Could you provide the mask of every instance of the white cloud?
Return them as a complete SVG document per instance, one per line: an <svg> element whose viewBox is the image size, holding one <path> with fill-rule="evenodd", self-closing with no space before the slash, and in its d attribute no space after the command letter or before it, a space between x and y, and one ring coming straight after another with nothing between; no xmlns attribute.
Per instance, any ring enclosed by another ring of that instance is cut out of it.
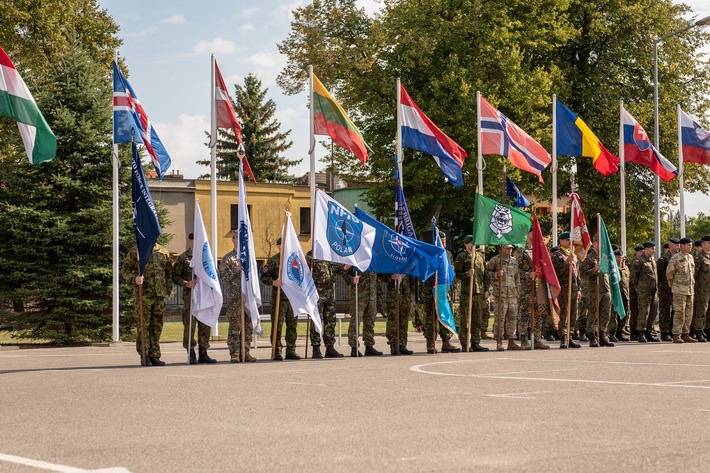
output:
<svg viewBox="0 0 710 473"><path fill-rule="evenodd" d="M240 10L238 14L239 17L242 17L246 18L250 17L254 15L259 11L259 7L253 7L251 8L245 8Z"/></svg>
<svg viewBox="0 0 710 473"><path fill-rule="evenodd" d="M187 23L184 15L180 14L179 14L160 20L160 22L158 23L165 24L183 24Z"/></svg>
<svg viewBox="0 0 710 473"><path fill-rule="evenodd" d="M187 179L193 179L203 174L209 173L209 167L196 164L198 160L210 159L210 150L205 144L209 139L204 133L210 129L209 118L202 115L194 115L180 114L178 123L172 122L153 123L173 162L168 172L178 171Z"/></svg>
<svg viewBox="0 0 710 473"><path fill-rule="evenodd" d="M239 31L242 32L255 31L256 29L254 25L250 23L246 23L238 28Z"/></svg>
<svg viewBox="0 0 710 473"><path fill-rule="evenodd" d="M356 5L360 8L364 8L367 15L372 16L376 12L382 9L383 5L381 0L357 0Z"/></svg>
<svg viewBox="0 0 710 473"><path fill-rule="evenodd" d="M138 38L148 36L153 34L158 30L156 26L151 26L149 27L138 31L125 33L125 36L131 38Z"/></svg>
<svg viewBox="0 0 710 473"><path fill-rule="evenodd" d="M193 48L193 53L198 54L208 54L212 53L217 54L233 54L238 49L233 41L221 38L216 38L211 41L199 41Z"/></svg>
<svg viewBox="0 0 710 473"><path fill-rule="evenodd" d="M285 67L286 63L285 57L280 54L275 50L271 51L261 51L243 58L241 62L248 67L248 72L255 73L262 81L263 85L270 88L276 86L276 78L280 71Z"/></svg>

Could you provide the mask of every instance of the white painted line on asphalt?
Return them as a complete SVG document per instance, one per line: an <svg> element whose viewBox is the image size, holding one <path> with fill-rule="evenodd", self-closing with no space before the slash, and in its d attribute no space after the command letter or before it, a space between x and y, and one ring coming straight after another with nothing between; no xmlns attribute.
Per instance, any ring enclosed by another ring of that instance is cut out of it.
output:
<svg viewBox="0 0 710 473"><path fill-rule="evenodd" d="M96 368L78 368L74 369L50 369L42 370L40 371L47 372L54 372L58 373L71 372L101 372L105 371L104 369Z"/></svg>
<svg viewBox="0 0 710 473"><path fill-rule="evenodd" d="M325 387L333 387L331 386L326 384L320 383L316 383L298 382L287 382L287 384L292 385L312 386Z"/></svg>
<svg viewBox="0 0 710 473"><path fill-rule="evenodd" d="M205 376L193 375L181 375L173 374L169 374L165 376L172 377L188 378L201 379L206 379L206 377Z"/></svg>
<svg viewBox="0 0 710 473"><path fill-rule="evenodd" d="M63 465L55 464L37 460L11 455L0 453L0 461L23 465L45 470L53 471L63 473L130 473L130 471L122 467L116 467L94 470L87 470Z"/></svg>
<svg viewBox="0 0 710 473"><path fill-rule="evenodd" d="M526 399L537 399L536 397L531 395L537 394L541 394L558 393L561 391L535 391L514 393L492 394L483 394L480 396L487 397L511 398Z"/></svg>
<svg viewBox="0 0 710 473"><path fill-rule="evenodd" d="M695 367L710 368L710 364L694 364L672 363L637 362L619 361L584 360L564 359L547 359L525 358L519 358L493 358L493 360L524 361L555 363L572 363L595 364L622 365L645 366L655 366L678 367Z"/></svg>

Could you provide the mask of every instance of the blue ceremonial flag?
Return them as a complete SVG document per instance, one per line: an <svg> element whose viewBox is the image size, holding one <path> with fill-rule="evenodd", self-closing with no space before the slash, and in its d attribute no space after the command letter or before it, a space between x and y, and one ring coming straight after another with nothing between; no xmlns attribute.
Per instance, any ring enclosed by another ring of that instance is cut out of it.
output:
<svg viewBox="0 0 710 473"><path fill-rule="evenodd" d="M436 272L439 265L439 259L444 250L433 245L422 242L397 233L375 219L357 207L354 216L364 223L375 229L375 236L372 248L372 259L366 270L386 274L404 274L420 278L424 281Z"/></svg>
<svg viewBox="0 0 710 473"><path fill-rule="evenodd" d="M406 235L410 238L417 239L402 187L402 182L399 174L398 159L395 154L395 169L396 189L395 216L395 230L399 233Z"/></svg>
<svg viewBox="0 0 710 473"><path fill-rule="evenodd" d="M114 143L126 143L135 141L143 144L151 157L154 168L158 176L161 180L171 164L171 159L144 109L141 104L131 86L118 68L117 64L113 61L114 81L114 102L113 106L114 116Z"/></svg>
<svg viewBox="0 0 710 473"><path fill-rule="evenodd" d="M156 241L162 230L159 223L157 211L148 187L138 154L137 146L134 141L132 144L132 200L134 225L139 257L139 275L143 275L146 264L152 253Z"/></svg>
<svg viewBox="0 0 710 473"><path fill-rule="evenodd" d="M599 231L600 235L599 256L599 272L609 275L612 302L612 306L622 320L626 315L620 289L620 273L606 227L603 220L600 215L599 220L600 226Z"/></svg>
<svg viewBox="0 0 710 473"><path fill-rule="evenodd" d="M437 285L433 290L436 297L437 307L437 314L442 325L454 334L458 334L454 316L449 302L448 295L450 287L453 282L455 275L453 268L443 245L437 229L435 221L432 221L432 232L435 237L436 246L443 251L439 259Z"/></svg>
<svg viewBox="0 0 710 473"><path fill-rule="evenodd" d="M515 200L515 207L527 207L531 205L531 204L524 196L520 191L515 183L506 175L506 196L511 197Z"/></svg>

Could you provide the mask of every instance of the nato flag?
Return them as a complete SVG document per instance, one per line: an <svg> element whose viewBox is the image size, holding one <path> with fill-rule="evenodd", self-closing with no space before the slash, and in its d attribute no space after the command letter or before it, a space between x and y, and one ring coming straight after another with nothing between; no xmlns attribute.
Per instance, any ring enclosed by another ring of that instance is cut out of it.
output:
<svg viewBox="0 0 710 473"><path fill-rule="evenodd" d="M138 250L139 260L139 274L143 276L146 264L152 253L156 241L162 230L159 223L157 211L149 190L141 164L137 149L137 145L134 141L132 144L132 199L134 226Z"/></svg>

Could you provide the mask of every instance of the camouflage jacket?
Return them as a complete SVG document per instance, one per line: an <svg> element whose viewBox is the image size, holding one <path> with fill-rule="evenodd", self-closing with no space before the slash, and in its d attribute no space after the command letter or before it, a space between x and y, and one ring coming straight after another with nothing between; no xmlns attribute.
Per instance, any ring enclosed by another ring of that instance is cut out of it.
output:
<svg viewBox="0 0 710 473"><path fill-rule="evenodd" d="M657 264L658 290L660 295L670 296L672 293L666 277L666 271L668 264L670 260L673 255L669 251L665 251L658 259Z"/></svg>
<svg viewBox="0 0 710 473"><path fill-rule="evenodd" d="M142 293L144 297L148 297L165 298L169 297L172 291L172 266L167 249L160 245L156 244L150 258L145 267ZM135 283L135 279L138 275L138 255L137 248L134 247L126 257L122 266L122 275L125 281L129 283L134 289L134 294L138 294L138 287Z"/></svg>
<svg viewBox="0 0 710 473"><path fill-rule="evenodd" d="M230 307L241 303L241 267L239 255L237 250L233 250L222 257L219 266L219 275L225 304Z"/></svg>
<svg viewBox="0 0 710 473"><path fill-rule="evenodd" d="M707 294L710 290L710 254L700 251L695 257L694 261L695 267L695 273L694 277L695 281L695 293L698 294L702 293Z"/></svg>
<svg viewBox="0 0 710 473"><path fill-rule="evenodd" d="M184 286L186 283L193 279L193 272L190 266L191 259L193 255L191 249L189 249L181 254L180 254L173 265L172 272L172 282L178 286L183 287L183 300L189 300L191 295L191 289Z"/></svg>
<svg viewBox="0 0 710 473"><path fill-rule="evenodd" d="M597 282L598 280L600 282L599 289L602 294L610 292L610 283L608 274L602 273L595 269L596 264L600 261L595 250L591 248L588 253L586 258L580 265L580 270L582 282L582 285L591 289L596 290Z"/></svg>
<svg viewBox="0 0 710 473"><path fill-rule="evenodd" d="M527 246L525 247L518 247L513 254L518 263L522 294L520 295L530 296L535 285L535 280L529 278L527 274L533 271L532 248Z"/></svg>
<svg viewBox="0 0 710 473"><path fill-rule="evenodd" d="M457 255L454 265L455 275L461 282L461 299L468 299L470 289L469 287L471 279L468 273L471 268L471 263L473 259L474 276L473 277L473 294L483 294L490 283L488 277L486 270L483 256L474 249L471 255L465 250Z"/></svg>
<svg viewBox="0 0 710 473"><path fill-rule="evenodd" d="M488 273L488 277L491 282L491 288L489 292L494 296L498 298L499 291L502 298L517 298L521 295L520 278L518 268L518 264L516 260L512 255L507 258L503 258L500 254L493 257L486 265L486 269ZM503 269L503 277L500 279L498 272Z"/></svg>
<svg viewBox="0 0 710 473"><path fill-rule="evenodd" d="M620 282L619 286L623 297L625 297L627 301L630 299L629 284L630 272L629 268L623 260L619 266L620 278Z"/></svg>
<svg viewBox="0 0 710 473"><path fill-rule="evenodd" d="M674 255L671 259L666 270L666 275L673 294L684 295L694 295L694 282L695 266L692 254L684 255L680 252Z"/></svg>
<svg viewBox="0 0 710 473"><path fill-rule="evenodd" d="M572 267L572 292L579 290L579 276L577 268L576 257L575 256L572 264L568 265L566 261L568 254L564 249L560 248L551 255L551 259L560 284L562 292L566 294L567 290L570 271L570 266Z"/></svg>
<svg viewBox="0 0 710 473"><path fill-rule="evenodd" d="M645 294L652 294L656 293L657 287L657 272L656 263L653 257L648 257L642 254L640 256L636 257L632 263L630 270L630 283L635 289L636 293L640 295Z"/></svg>

